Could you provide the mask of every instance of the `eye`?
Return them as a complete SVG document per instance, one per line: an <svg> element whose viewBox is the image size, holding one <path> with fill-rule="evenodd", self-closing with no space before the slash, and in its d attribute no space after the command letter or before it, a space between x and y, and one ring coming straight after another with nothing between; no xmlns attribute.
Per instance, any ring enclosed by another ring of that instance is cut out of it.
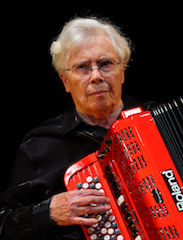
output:
<svg viewBox="0 0 183 240"><path fill-rule="evenodd" d="M78 74L88 74L88 73L90 69L90 65L86 63L81 63L77 65L76 65L74 70L76 70L74 71Z"/></svg>
<svg viewBox="0 0 183 240"><path fill-rule="evenodd" d="M82 69L86 68L86 64L81 64L77 66L77 69Z"/></svg>
<svg viewBox="0 0 183 240"><path fill-rule="evenodd" d="M103 60L103 61L98 64L100 65L98 65L101 71L105 72L109 72L113 70L114 65L112 61L110 60Z"/></svg>
<svg viewBox="0 0 183 240"><path fill-rule="evenodd" d="M101 62L100 63L100 67L107 66L109 66L113 63L109 60L105 60Z"/></svg>
<svg viewBox="0 0 183 240"><path fill-rule="evenodd" d="M89 64L85 63L81 63L83 64L78 64L76 67L77 70L81 70L84 71L89 69L90 68Z"/></svg>

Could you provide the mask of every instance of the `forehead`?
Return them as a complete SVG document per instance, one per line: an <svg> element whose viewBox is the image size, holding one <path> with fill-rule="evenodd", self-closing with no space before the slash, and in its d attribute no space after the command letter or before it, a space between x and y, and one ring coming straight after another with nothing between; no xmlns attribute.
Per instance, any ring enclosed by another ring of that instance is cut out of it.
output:
<svg viewBox="0 0 183 240"><path fill-rule="evenodd" d="M69 54L68 65L71 65L76 63L80 61L96 61L107 57L108 58L113 58L114 60L118 60L117 54L111 41L107 36L96 37L84 43L72 50L71 50Z"/></svg>

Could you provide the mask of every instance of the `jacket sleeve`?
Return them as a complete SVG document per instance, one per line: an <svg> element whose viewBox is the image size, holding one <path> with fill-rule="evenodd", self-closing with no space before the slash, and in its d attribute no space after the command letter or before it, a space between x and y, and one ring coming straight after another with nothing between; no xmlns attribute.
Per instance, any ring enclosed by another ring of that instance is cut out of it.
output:
<svg viewBox="0 0 183 240"><path fill-rule="evenodd" d="M49 209L49 205L51 200L51 196L49 194L49 186L46 185L45 177L39 176L33 168L30 160L28 156L20 150L18 156L16 160L9 187L7 191L1 195L0 200L1 211L0 212L0 233L1 239L34 239L32 238L35 234L38 236L44 233L50 224Z"/></svg>
<svg viewBox="0 0 183 240"><path fill-rule="evenodd" d="M50 229L54 225L50 218L49 207L52 195L59 191L64 191L64 187L62 181L61 182L63 167L59 168L53 161L50 161L49 153L46 152L47 146L46 142L40 144L45 146L45 149L40 149L41 152L40 157L32 151L27 151L28 145L23 143L18 152L8 190L0 196L0 239L5 240L12 239L16 240L27 239L43 239L44 234L48 233ZM51 168L48 164L57 166ZM47 159L43 156L46 155Z"/></svg>
<svg viewBox="0 0 183 240"><path fill-rule="evenodd" d="M34 204L29 206L25 206L14 208L14 209L10 207L6 206L2 208L0 213L1 227L1 239L17 239L37 239L42 238L42 237L45 233L46 235L47 229L50 225L49 211L48 211L51 198L48 199L38 204ZM36 234L36 238L35 238L35 234Z"/></svg>
<svg viewBox="0 0 183 240"><path fill-rule="evenodd" d="M54 222L50 220L49 206L52 196L60 192L66 191L63 179L65 171L70 165L94 151L98 150L99 146L99 142L95 139L91 141L91 136L86 136L86 134L79 134L78 131L71 131L63 136L59 135L60 131L55 136L55 130L48 134L43 127L43 134L36 135L29 135L21 145L18 151L9 186L7 191L0 196L0 230L1 240L18 239L18 240L39 239L68 239L70 235L74 235L74 239L81 239L82 234L79 226L58 227ZM66 126L68 124L66 120Z"/></svg>

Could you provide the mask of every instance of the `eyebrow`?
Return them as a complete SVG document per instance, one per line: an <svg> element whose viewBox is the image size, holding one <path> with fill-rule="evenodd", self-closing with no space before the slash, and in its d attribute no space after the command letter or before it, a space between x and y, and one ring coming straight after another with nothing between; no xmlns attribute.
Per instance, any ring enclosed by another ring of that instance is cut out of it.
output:
<svg viewBox="0 0 183 240"><path fill-rule="evenodd" d="M81 61L77 63L72 66L73 67L78 66L83 64L87 64L91 62L89 61Z"/></svg>
<svg viewBox="0 0 183 240"><path fill-rule="evenodd" d="M92 62L90 59L89 61L85 60L81 61L83 60L79 61L75 64L74 63L73 67L78 65L87 64ZM107 57L103 56L96 61L97 63L102 61L105 60L115 60L113 58L108 56L109 57L105 56Z"/></svg>

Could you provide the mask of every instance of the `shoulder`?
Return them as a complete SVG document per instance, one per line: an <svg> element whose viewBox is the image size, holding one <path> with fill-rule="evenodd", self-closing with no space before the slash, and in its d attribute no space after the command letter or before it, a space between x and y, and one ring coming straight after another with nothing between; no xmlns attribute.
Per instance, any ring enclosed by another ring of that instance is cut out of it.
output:
<svg viewBox="0 0 183 240"><path fill-rule="evenodd" d="M139 106L142 107L143 110L147 110L152 108L158 105L158 103L154 101L151 101L143 102L139 100L138 100L131 96L127 94L124 94L123 100L124 102L124 110L132 108L139 107Z"/></svg>
<svg viewBox="0 0 183 240"><path fill-rule="evenodd" d="M23 142L28 140L32 138L32 137L39 136L46 136L57 135L61 135L62 133L62 119L64 114L62 114L54 118L48 119L44 121L39 125L33 129L24 136Z"/></svg>
<svg viewBox="0 0 183 240"><path fill-rule="evenodd" d="M56 137L65 135L68 131L69 132L79 124L80 120L80 119L75 110L73 106L70 106L65 112L58 116L57 117L48 119L44 121L38 126L26 134L23 140L23 142L24 142L34 137Z"/></svg>

